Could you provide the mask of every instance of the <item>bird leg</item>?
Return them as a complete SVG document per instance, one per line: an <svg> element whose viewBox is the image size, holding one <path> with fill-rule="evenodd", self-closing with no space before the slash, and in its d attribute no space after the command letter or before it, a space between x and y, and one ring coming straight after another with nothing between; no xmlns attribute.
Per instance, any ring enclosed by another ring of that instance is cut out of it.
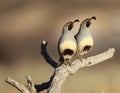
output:
<svg viewBox="0 0 120 93"><path fill-rule="evenodd" d="M82 60L83 56L82 55L78 55L79 60L82 62L84 62Z"/></svg>
<svg viewBox="0 0 120 93"><path fill-rule="evenodd" d="M72 63L69 59L68 65L71 66Z"/></svg>
<svg viewBox="0 0 120 93"><path fill-rule="evenodd" d="M63 63L63 64L68 65L66 64L68 63L66 59Z"/></svg>
<svg viewBox="0 0 120 93"><path fill-rule="evenodd" d="M79 50L78 49L76 54L78 58L81 62L83 62L82 59L83 58L81 54L79 54L83 52Z"/></svg>

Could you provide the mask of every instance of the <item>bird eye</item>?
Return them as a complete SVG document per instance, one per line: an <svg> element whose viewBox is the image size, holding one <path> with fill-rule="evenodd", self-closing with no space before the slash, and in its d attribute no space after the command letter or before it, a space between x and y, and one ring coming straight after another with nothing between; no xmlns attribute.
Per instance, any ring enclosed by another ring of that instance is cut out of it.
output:
<svg viewBox="0 0 120 93"><path fill-rule="evenodd" d="M68 26L68 30L71 30L73 28L73 24L69 24Z"/></svg>
<svg viewBox="0 0 120 93"><path fill-rule="evenodd" d="M86 27L89 27L91 23L92 22L88 21L86 23Z"/></svg>

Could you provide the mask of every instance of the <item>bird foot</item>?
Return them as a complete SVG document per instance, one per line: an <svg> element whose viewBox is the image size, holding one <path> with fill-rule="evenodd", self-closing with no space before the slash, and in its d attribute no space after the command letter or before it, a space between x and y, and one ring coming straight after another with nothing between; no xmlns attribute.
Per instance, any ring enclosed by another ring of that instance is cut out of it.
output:
<svg viewBox="0 0 120 93"><path fill-rule="evenodd" d="M84 61L80 58L78 59L82 62Z"/></svg>
<svg viewBox="0 0 120 93"><path fill-rule="evenodd" d="M66 65L68 65L68 63L66 62L63 63Z"/></svg>
<svg viewBox="0 0 120 93"><path fill-rule="evenodd" d="M78 55L79 60L82 62L83 62L82 57L81 55Z"/></svg>
<svg viewBox="0 0 120 93"><path fill-rule="evenodd" d="M68 62L68 65L71 66L72 64L72 62Z"/></svg>

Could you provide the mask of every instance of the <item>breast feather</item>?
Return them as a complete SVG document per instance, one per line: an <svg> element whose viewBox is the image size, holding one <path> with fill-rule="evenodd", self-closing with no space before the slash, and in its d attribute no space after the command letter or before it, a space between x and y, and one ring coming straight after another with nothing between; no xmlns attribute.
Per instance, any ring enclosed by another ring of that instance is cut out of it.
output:
<svg viewBox="0 0 120 93"><path fill-rule="evenodd" d="M93 39L89 37L88 38L82 39L82 40L78 42L78 47L80 51L82 51L86 45L91 46L93 46Z"/></svg>
<svg viewBox="0 0 120 93"><path fill-rule="evenodd" d="M75 52L77 48L77 46L75 42L68 40L64 41L61 45L60 43L60 49L61 53L64 52L65 49L70 49L74 51Z"/></svg>

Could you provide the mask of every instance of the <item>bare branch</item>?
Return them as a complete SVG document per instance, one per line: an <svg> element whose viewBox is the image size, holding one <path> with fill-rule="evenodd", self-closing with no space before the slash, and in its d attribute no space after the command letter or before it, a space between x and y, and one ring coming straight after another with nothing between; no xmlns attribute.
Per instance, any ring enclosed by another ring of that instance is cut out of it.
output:
<svg viewBox="0 0 120 93"><path fill-rule="evenodd" d="M12 79L8 77L6 80L7 83L11 85L17 89L22 93L36 93L36 88L35 90L34 85L30 76L28 75L26 75L27 83L27 87L26 87L23 85Z"/></svg>
<svg viewBox="0 0 120 93"><path fill-rule="evenodd" d="M12 79L8 77L6 80L6 82L16 88L22 93L31 93L24 87L25 86Z"/></svg>
<svg viewBox="0 0 120 93"><path fill-rule="evenodd" d="M36 88L35 90L34 84L31 77L27 74L26 76L27 82L27 87L30 92L31 93L36 93Z"/></svg>
<svg viewBox="0 0 120 93"><path fill-rule="evenodd" d="M94 56L90 57L89 57L86 59L82 59L83 63L82 61L81 63L79 59L75 60L72 64L71 69L73 72L74 73L79 69L85 67L91 66L105 61L106 60L111 59L109 58L113 57L114 53L115 53L115 49L113 48L109 48L108 50L104 52Z"/></svg>
<svg viewBox="0 0 120 93"><path fill-rule="evenodd" d="M78 59L74 61L73 62L71 65L72 66L62 64L61 66L56 68L53 75L51 77L49 81L44 83L40 84L34 86L34 84L30 76L28 75L26 75L27 83L27 88L25 87L21 84L14 80L10 78L7 78L6 82L10 84L14 87L18 89L20 92L25 93L36 93L36 91L39 92L45 89L47 89L47 93L60 93L62 85L65 81L66 79L72 75L81 68L91 66L102 62L113 57L114 53L115 53L115 49L114 48L110 48L110 49L102 53L95 56L89 57L87 59L83 59L82 62ZM46 49L44 50L42 49L43 50L42 53L44 56L46 56L47 51L46 53L45 50L46 51ZM49 63L49 62L53 61L51 62L55 62L50 59L51 60L47 60L47 57L45 57L50 65L52 63ZM44 48L46 47L46 42L44 47L42 45L42 48ZM50 58L51 57L47 54L48 57ZM45 55L44 53L44 51L45 53Z"/></svg>
<svg viewBox="0 0 120 93"><path fill-rule="evenodd" d="M40 52L48 64L50 64L53 68L57 68L58 64L51 58L47 52L46 47L48 43L46 42L48 41L42 41L41 46L41 52Z"/></svg>
<svg viewBox="0 0 120 93"><path fill-rule="evenodd" d="M102 53L95 56L89 57L87 59L83 59L83 62L82 62L79 60L75 60L72 64L71 66L64 65L64 64L57 68L56 67L55 74L55 75L52 82L50 87L49 88L47 93L60 93L61 87L62 85L69 76L73 74L81 68L94 65L102 62L106 60L111 58L112 57L113 57L115 51L114 48L110 48L110 49Z"/></svg>

